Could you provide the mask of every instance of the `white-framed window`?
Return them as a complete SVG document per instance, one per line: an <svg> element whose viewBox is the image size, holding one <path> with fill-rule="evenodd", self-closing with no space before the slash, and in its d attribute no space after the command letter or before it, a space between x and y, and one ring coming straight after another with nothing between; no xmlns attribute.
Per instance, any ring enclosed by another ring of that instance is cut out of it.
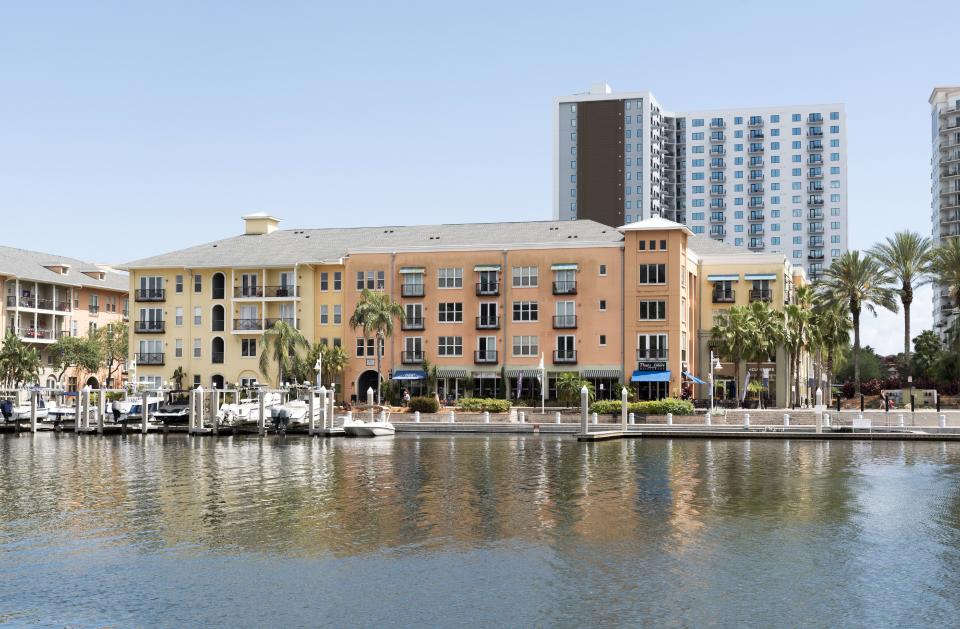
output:
<svg viewBox="0 0 960 629"><path fill-rule="evenodd" d="M201 356L202 340L196 337L193 341L193 358L200 358Z"/></svg>
<svg viewBox="0 0 960 629"><path fill-rule="evenodd" d="M463 284L463 272L462 268L441 268L437 270L438 288L462 288Z"/></svg>
<svg viewBox="0 0 960 629"><path fill-rule="evenodd" d="M334 304L333 309L333 323L338 325L342 323L342 304Z"/></svg>
<svg viewBox="0 0 960 629"><path fill-rule="evenodd" d="M193 314L193 324L196 326L200 326L202 321L202 308L198 306L194 307Z"/></svg>
<svg viewBox="0 0 960 629"><path fill-rule="evenodd" d="M175 307L175 325L179 326L183 326L184 315L184 311L183 307Z"/></svg>
<svg viewBox="0 0 960 629"><path fill-rule="evenodd" d="M363 339L365 338L356 338L356 356L361 357L365 356L374 357L375 355L374 342L375 342L373 338Z"/></svg>
<svg viewBox="0 0 960 629"><path fill-rule="evenodd" d="M183 358L183 339L179 339L175 339L175 358Z"/></svg>
<svg viewBox="0 0 960 629"><path fill-rule="evenodd" d="M438 356L462 356L462 336L440 336L438 339Z"/></svg>
<svg viewBox="0 0 960 629"><path fill-rule="evenodd" d="M327 325L329 322L329 306L326 304L320 304L320 325Z"/></svg>
<svg viewBox="0 0 960 629"><path fill-rule="evenodd" d="M605 264L600 264L599 267L599 275L602 276L606 276L607 274L607 265Z"/></svg>
<svg viewBox="0 0 960 629"><path fill-rule="evenodd" d="M643 300L639 302L639 320L666 320L666 300Z"/></svg>
<svg viewBox="0 0 960 629"><path fill-rule="evenodd" d="M607 309L607 302L605 299L601 299L600 301L599 299L599 310L604 313Z"/></svg>
<svg viewBox="0 0 960 629"><path fill-rule="evenodd" d="M538 287L538 267L534 266L522 266L520 267L513 267L512 272L513 281L512 286L517 288L524 287Z"/></svg>
<svg viewBox="0 0 960 629"><path fill-rule="evenodd" d="M438 321L442 323L459 323L463 321L463 306L462 302L447 302L438 304Z"/></svg>
<svg viewBox="0 0 960 629"><path fill-rule="evenodd" d="M323 271L320 274L320 291L329 291L329 272Z"/></svg>
<svg viewBox="0 0 960 629"><path fill-rule="evenodd" d="M404 352L407 358L413 358L418 359L423 357L423 342L422 337L416 336L418 337L404 337Z"/></svg>
<svg viewBox="0 0 960 629"><path fill-rule="evenodd" d="M334 271L333 274L333 291L342 291L342 271Z"/></svg>
<svg viewBox="0 0 960 629"><path fill-rule="evenodd" d="M257 353L257 339L253 338L245 338L241 340L241 357L256 357Z"/></svg>
<svg viewBox="0 0 960 629"><path fill-rule="evenodd" d="M179 294L183 293L184 283L184 275L175 275L175 293Z"/></svg>
<svg viewBox="0 0 960 629"><path fill-rule="evenodd" d="M666 264L643 264L639 265L638 284L666 284Z"/></svg>
<svg viewBox="0 0 960 629"><path fill-rule="evenodd" d="M524 321L538 321L538 302L534 301L517 301L513 303L513 321L521 322Z"/></svg>
<svg viewBox="0 0 960 629"><path fill-rule="evenodd" d="M199 274L194 274L194 293L202 293L202 276Z"/></svg>
<svg viewBox="0 0 960 629"><path fill-rule="evenodd" d="M599 334L599 345L602 346L606 346L607 344L607 337L605 334L601 334L600 336Z"/></svg>
<svg viewBox="0 0 960 629"><path fill-rule="evenodd" d="M262 295L261 291L258 288L259 283L258 274L254 273L242 273L241 278L240 297L257 297Z"/></svg>
<svg viewBox="0 0 960 629"><path fill-rule="evenodd" d="M638 360L667 359L668 342L668 338L666 334L638 334Z"/></svg>
<svg viewBox="0 0 960 629"><path fill-rule="evenodd" d="M539 355L538 336L530 336L522 335L520 336L513 336L512 343L513 356L535 356Z"/></svg>
<svg viewBox="0 0 960 629"><path fill-rule="evenodd" d="M357 271L356 278L356 287L359 292L365 288L369 290L384 290L385 286L385 272L381 270L377 271Z"/></svg>

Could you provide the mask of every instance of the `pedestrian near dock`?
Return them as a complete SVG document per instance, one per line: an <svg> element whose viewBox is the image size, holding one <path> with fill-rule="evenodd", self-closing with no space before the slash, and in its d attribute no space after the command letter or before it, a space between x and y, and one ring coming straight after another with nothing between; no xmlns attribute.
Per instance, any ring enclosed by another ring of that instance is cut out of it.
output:
<svg viewBox="0 0 960 629"><path fill-rule="evenodd" d="M111 408L113 415L115 423L118 422L122 413L120 403L118 399L116 399L111 403Z"/></svg>

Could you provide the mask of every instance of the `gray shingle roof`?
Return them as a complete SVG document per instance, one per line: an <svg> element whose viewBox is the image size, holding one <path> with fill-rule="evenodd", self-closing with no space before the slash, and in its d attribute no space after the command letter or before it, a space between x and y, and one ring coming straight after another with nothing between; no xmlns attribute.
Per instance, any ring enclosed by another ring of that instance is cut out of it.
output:
<svg viewBox="0 0 960 629"><path fill-rule="evenodd" d="M242 235L133 261L120 266L125 269L150 268L207 268L285 266L334 262L351 253L376 251L417 250L433 251L454 248L473 248L484 249L496 247L519 248L527 246L605 245L621 242L624 237L616 229L590 220L452 224L437 225L278 230L268 235Z"/></svg>
<svg viewBox="0 0 960 629"><path fill-rule="evenodd" d="M74 286L103 288L112 290L127 291L129 287L128 274L112 269L99 267L92 263L59 255L4 246L0 246L0 274L11 276L26 280L46 282ZM46 266L55 266L62 264L70 266L66 275L49 270ZM105 272L105 279L99 280L84 274L83 271L96 272Z"/></svg>
<svg viewBox="0 0 960 629"><path fill-rule="evenodd" d="M738 247L704 235L694 235L689 238L688 243L689 248L699 255L755 255L753 256L772 255L768 252L757 252L751 251L745 247Z"/></svg>

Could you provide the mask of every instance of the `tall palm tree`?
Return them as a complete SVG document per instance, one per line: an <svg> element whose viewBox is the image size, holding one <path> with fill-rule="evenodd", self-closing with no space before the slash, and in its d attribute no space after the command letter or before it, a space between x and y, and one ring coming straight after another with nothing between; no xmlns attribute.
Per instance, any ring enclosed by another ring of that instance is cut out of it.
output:
<svg viewBox="0 0 960 629"><path fill-rule="evenodd" d="M794 295L794 303L787 305L785 309L785 330L784 341L790 353L791 365L794 377L793 396L792 403L796 404L800 394L800 364L804 350L809 350L811 343L811 331L809 325L812 317L813 289L812 285L804 285L796 288Z"/></svg>
<svg viewBox="0 0 960 629"><path fill-rule="evenodd" d="M361 328L365 339L373 337L375 341L375 348L378 381L377 392L378 404L380 401L382 348L385 344L386 338L392 335L394 328L394 319L403 320L404 316L404 308L398 303L393 301L388 294L364 289L349 322L352 329Z"/></svg>
<svg viewBox="0 0 960 629"><path fill-rule="evenodd" d="M13 332L8 330L3 341L2 349L0 349L0 381L18 388L26 384L38 382L42 363L39 352L25 343Z"/></svg>
<svg viewBox="0 0 960 629"><path fill-rule="evenodd" d="M835 372L835 360L842 350L849 346L852 325L849 312L843 305L822 301L817 301L811 323L813 331L813 337L819 349L826 354L826 372L828 387L825 399L832 399L833 376Z"/></svg>
<svg viewBox="0 0 960 629"><path fill-rule="evenodd" d="M914 297L914 289L931 282L930 267L932 249L930 239L910 231L901 231L877 244L869 251L869 255L878 261L887 276L900 285L898 290L904 313L904 359L908 380L912 374L910 355L911 341L910 327L911 323L911 307Z"/></svg>
<svg viewBox="0 0 960 629"><path fill-rule="evenodd" d="M710 343L715 346L720 356L734 363L734 381L736 397L739 405L741 399L739 380L741 369L744 362L750 354L751 332L751 322L748 308L744 306L732 306L729 310L717 314L711 333Z"/></svg>
<svg viewBox="0 0 960 629"><path fill-rule="evenodd" d="M858 250L850 250L835 259L825 272L819 289L828 301L839 304L844 304L852 316L854 336L854 348L853 355L854 365L855 395L859 397L861 384L860 379L860 318L863 307L876 316L876 305L897 313L898 307L892 290L888 287L890 280L876 260L869 256L862 256Z"/></svg>
<svg viewBox="0 0 960 629"><path fill-rule="evenodd" d="M321 361L324 376L331 383L337 381L342 374L349 361L349 357L342 346L336 345L334 346L323 346L321 352Z"/></svg>
<svg viewBox="0 0 960 629"><path fill-rule="evenodd" d="M762 382L761 364L770 357L775 355L778 348L783 342L785 333L783 313L772 308L768 302L758 300L751 303L748 309L749 318L751 322L749 329L750 339L749 353L755 362L758 381ZM762 406L758 395L758 405Z"/></svg>
<svg viewBox="0 0 960 629"><path fill-rule="evenodd" d="M309 343L299 330L292 325L281 319L262 334L261 341L262 348L259 360L259 370L268 379L271 362L275 362L278 368L277 383L278 389L282 386L285 372L291 372L300 349L310 350Z"/></svg>
<svg viewBox="0 0 960 629"><path fill-rule="evenodd" d="M951 238L944 241L931 252L931 269L939 285L948 289L955 308L960 307L960 238Z"/></svg>

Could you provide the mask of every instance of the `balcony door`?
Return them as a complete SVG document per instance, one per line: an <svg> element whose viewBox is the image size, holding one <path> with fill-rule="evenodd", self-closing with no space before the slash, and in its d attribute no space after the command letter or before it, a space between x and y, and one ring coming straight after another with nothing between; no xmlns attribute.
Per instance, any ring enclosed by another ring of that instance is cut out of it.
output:
<svg viewBox="0 0 960 629"><path fill-rule="evenodd" d="M498 272L491 270L478 271L478 287L481 294L488 294L497 292L498 278Z"/></svg>
<svg viewBox="0 0 960 629"><path fill-rule="evenodd" d="M489 326L493 326L497 324L498 312L498 304L495 302L485 302L479 304L479 313L481 325Z"/></svg>
<svg viewBox="0 0 960 629"><path fill-rule="evenodd" d="M496 361L496 336L480 336L477 340L477 348L480 360Z"/></svg>
<svg viewBox="0 0 960 629"><path fill-rule="evenodd" d="M291 325L295 324L294 323L295 311L295 304L291 303L284 303L280 305L280 318L285 322Z"/></svg>
<svg viewBox="0 0 960 629"><path fill-rule="evenodd" d="M558 327L571 327L574 325L575 317L575 301L557 301L555 308L555 312Z"/></svg>
<svg viewBox="0 0 960 629"><path fill-rule="evenodd" d="M258 296L258 274L243 274L241 277L241 297L253 297Z"/></svg>
<svg viewBox="0 0 960 629"><path fill-rule="evenodd" d="M562 335L557 337L556 345L557 355L559 359L572 359L575 355L576 343L574 335Z"/></svg>
<svg viewBox="0 0 960 629"><path fill-rule="evenodd" d="M239 310L239 316L240 316L238 329L260 329L260 318L257 306L253 305L242 305Z"/></svg>

